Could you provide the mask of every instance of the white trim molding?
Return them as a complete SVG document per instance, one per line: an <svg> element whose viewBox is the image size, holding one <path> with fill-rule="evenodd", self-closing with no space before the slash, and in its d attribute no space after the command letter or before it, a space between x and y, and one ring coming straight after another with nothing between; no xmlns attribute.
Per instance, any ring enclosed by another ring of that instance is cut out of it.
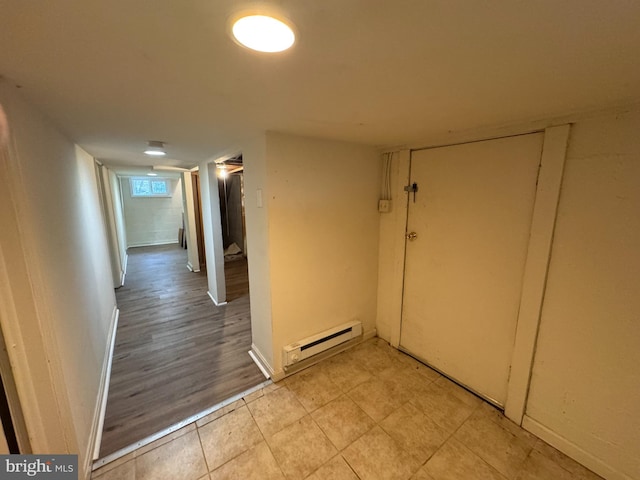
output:
<svg viewBox="0 0 640 480"><path fill-rule="evenodd" d="M257 346L252 342L250 353L251 358L254 360L262 372L269 378L276 381L284 377L284 371L281 377L276 380L274 377L275 372L273 368L270 364Z"/></svg>
<svg viewBox="0 0 640 480"><path fill-rule="evenodd" d="M207 292L208 295L216 306L222 306L227 304L226 300L225 302L218 303L214 297L211 293L212 292L208 291Z"/></svg>
<svg viewBox="0 0 640 480"><path fill-rule="evenodd" d="M199 267L197 268L192 265L191 261L188 261L187 264L187 268L192 272L196 273L200 272L200 268Z"/></svg>
<svg viewBox="0 0 640 480"><path fill-rule="evenodd" d="M269 371L266 368L257 357L257 355L251 350L249 350L248 353L251 358L261 371L267 380L271 378Z"/></svg>
<svg viewBox="0 0 640 480"><path fill-rule="evenodd" d="M111 372L119 315L119 310L116 305L114 308L110 328L109 341L107 348L101 376L100 388L94 418L93 426L90 438L90 445L93 445L93 452L92 456L88 451L87 457L90 462L99 458L99 454L101 443L108 396Z"/></svg>
<svg viewBox="0 0 640 480"><path fill-rule="evenodd" d="M409 183L410 163L410 150L401 150L392 156L392 169L391 178L392 184L393 206L390 213L380 216L379 241L379 251L378 284L377 289L378 295L376 324L382 338L388 341L393 347L398 348L400 340L403 292L405 253L406 244L404 237L406 229L408 202L408 194L402 190Z"/></svg>
<svg viewBox="0 0 640 480"><path fill-rule="evenodd" d="M128 253L125 252L123 265L121 273L121 285L119 286L124 286L128 263Z"/></svg>
<svg viewBox="0 0 640 480"><path fill-rule="evenodd" d="M505 415L520 426L525 411L536 344L545 291L553 238L570 129L570 125L546 128L544 139L528 248L525 265L518 317L505 408Z"/></svg>
<svg viewBox="0 0 640 480"><path fill-rule="evenodd" d="M623 473L584 450L567 439L561 436L532 418L525 415L522 422L522 427L576 461L604 478L608 480L635 480Z"/></svg>

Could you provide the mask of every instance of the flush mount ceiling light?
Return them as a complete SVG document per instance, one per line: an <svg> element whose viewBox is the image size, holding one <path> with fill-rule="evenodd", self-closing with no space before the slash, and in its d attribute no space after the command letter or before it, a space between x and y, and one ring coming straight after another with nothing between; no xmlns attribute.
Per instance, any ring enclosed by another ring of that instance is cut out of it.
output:
<svg viewBox="0 0 640 480"><path fill-rule="evenodd" d="M144 152L146 155L155 156L165 156L166 154L164 147L164 143L160 141L149 141L147 147Z"/></svg>
<svg viewBox="0 0 640 480"><path fill-rule="evenodd" d="M242 45L246 47L257 51L271 53L280 52L286 50L292 46L295 41L295 35L292 28L282 21L270 16L262 15L250 15L242 17L235 22L232 27L232 32L235 39Z"/></svg>

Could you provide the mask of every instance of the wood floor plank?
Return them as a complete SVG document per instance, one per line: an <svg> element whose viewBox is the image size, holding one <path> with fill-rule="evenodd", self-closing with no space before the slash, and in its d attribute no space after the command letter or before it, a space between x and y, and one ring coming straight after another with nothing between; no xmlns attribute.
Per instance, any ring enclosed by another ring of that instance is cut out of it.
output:
<svg viewBox="0 0 640 480"><path fill-rule="evenodd" d="M115 291L120 313L100 455L104 457L198 413L230 397L264 381L264 377L247 353L251 345L249 290L246 260L236 260L225 265L228 304L217 308L208 296L206 274L190 272L186 267L186 251L176 245L130 248L125 286Z"/></svg>

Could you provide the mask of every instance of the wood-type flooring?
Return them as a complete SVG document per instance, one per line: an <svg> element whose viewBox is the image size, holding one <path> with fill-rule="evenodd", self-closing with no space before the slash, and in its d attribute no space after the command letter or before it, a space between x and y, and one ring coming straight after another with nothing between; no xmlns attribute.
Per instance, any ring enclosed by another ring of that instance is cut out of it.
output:
<svg viewBox="0 0 640 480"><path fill-rule="evenodd" d="M187 261L186 252L177 245L130 248L125 285L115 292L120 311L100 455L104 457L146 438L264 381L264 377L248 354L251 344L250 316L246 259L225 264L228 299L228 305L216 307L207 294L207 274L190 272L186 267Z"/></svg>

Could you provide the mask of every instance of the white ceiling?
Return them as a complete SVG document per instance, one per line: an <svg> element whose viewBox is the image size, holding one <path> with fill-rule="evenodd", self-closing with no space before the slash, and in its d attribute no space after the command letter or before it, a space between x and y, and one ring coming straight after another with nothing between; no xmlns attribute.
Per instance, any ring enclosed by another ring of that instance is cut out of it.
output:
<svg viewBox="0 0 640 480"><path fill-rule="evenodd" d="M285 0L245 3L238 0L0 0L0 75L20 87L21 93L47 114L80 145L97 158L123 164L149 165L154 161L140 153L147 140L165 140L171 158L158 163L190 167L240 143L242 138L260 131L271 130L384 146L416 143L439 134L521 122L640 102L640 1L632 0L437 0ZM293 49L283 54L258 54L239 47L227 34L229 17L251 5L271 6L294 22L299 38Z"/></svg>

